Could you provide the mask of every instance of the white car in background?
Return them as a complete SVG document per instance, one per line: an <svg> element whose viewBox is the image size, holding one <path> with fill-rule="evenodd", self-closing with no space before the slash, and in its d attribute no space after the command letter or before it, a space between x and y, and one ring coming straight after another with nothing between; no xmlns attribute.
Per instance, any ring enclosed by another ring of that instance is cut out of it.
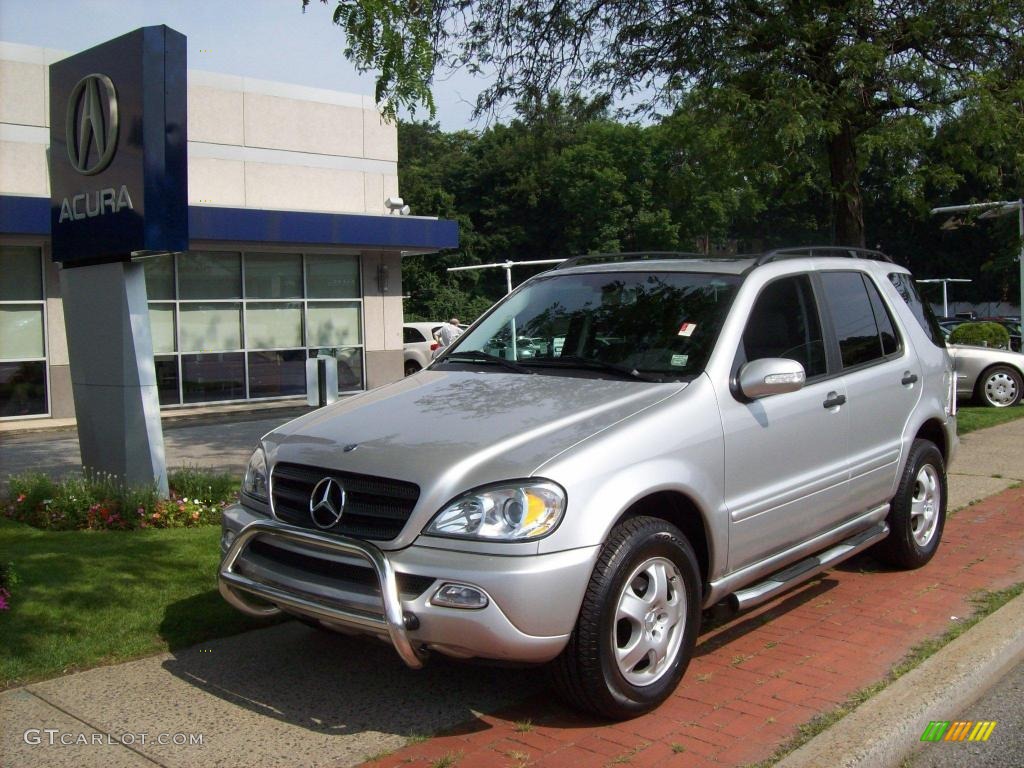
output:
<svg viewBox="0 0 1024 768"><path fill-rule="evenodd" d="M404 362L405 375L410 375L426 367L431 361L435 352L440 348L433 335L444 324L443 320L437 322L412 322L403 324Z"/></svg>

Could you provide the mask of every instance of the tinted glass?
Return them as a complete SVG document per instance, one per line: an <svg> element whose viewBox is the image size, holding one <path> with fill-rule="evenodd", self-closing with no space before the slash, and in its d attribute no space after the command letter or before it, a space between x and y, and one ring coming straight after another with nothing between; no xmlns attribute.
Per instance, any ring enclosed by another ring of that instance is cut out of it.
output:
<svg viewBox="0 0 1024 768"><path fill-rule="evenodd" d="M307 297L312 298L359 298L361 295L359 273L359 261L357 256L350 255L308 254L306 258L306 279Z"/></svg>
<svg viewBox="0 0 1024 768"><path fill-rule="evenodd" d="M403 330L403 343L418 343L426 340L422 333L415 328L405 327Z"/></svg>
<svg viewBox="0 0 1024 768"><path fill-rule="evenodd" d="M43 292L40 249L35 247L11 246L0 246L0 301L31 301L43 299Z"/></svg>
<svg viewBox="0 0 1024 768"><path fill-rule="evenodd" d="M244 357L242 353L220 353L222 354L181 355L184 398L184 403L190 403L241 399L245 399Z"/></svg>
<svg viewBox="0 0 1024 768"><path fill-rule="evenodd" d="M302 283L302 263L300 254L264 253L246 253L245 258L245 285L247 298L279 299L302 298L303 294Z"/></svg>
<svg viewBox="0 0 1024 768"><path fill-rule="evenodd" d="M818 310L808 276L802 275L778 280L765 287L756 301L743 336L743 343L746 360L751 361L766 358L786 358L801 363L808 379L826 373L827 369L825 352Z"/></svg>
<svg viewBox="0 0 1024 768"><path fill-rule="evenodd" d="M174 273L174 256L169 254L158 256L150 257L143 260L147 293L147 297L150 301L157 300L173 300L175 296Z"/></svg>
<svg viewBox="0 0 1024 768"><path fill-rule="evenodd" d="M867 363L882 357L883 351L869 296L861 274L856 272L828 272L821 275L828 301L831 316L840 348L843 367L848 368Z"/></svg>
<svg viewBox="0 0 1024 768"><path fill-rule="evenodd" d="M175 405L180 403L178 365L178 357L168 355L164 356L158 355L154 357L159 401L161 405Z"/></svg>
<svg viewBox="0 0 1024 768"><path fill-rule="evenodd" d="M615 368L659 380L690 379L703 370L740 281L738 276L680 272L610 272L605 273L553 275L536 279L504 301L473 330L463 335L450 353L453 360L463 353L473 351L520 362L545 373L557 373L558 369L600 371Z"/></svg>
<svg viewBox="0 0 1024 768"><path fill-rule="evenodd" d="M362 349L353 347L322 347L309 350L309 357L313 358L323 355L337 358L338 380L338 386L339 392L363 389L363 366Z"/></svg>
<svg viewBox="0 0 1024 768"><path fill-rule="evenodd" d="M306 394L306 375L305 370L306 350L290 350L286 351L252 352L248 354L249 384L249 397L256 398Z"/></svg>
<svg viewBox="0 0 1024 768"><path fill-rule="evenodd" d="M878 329L884 355L894 354L899 350L900 344L892 319L886 306L873 282L865 276L865 281L876 323Z"/></svg>
<svg viewBox="0 0 1024 768"><path fill-rule="evenodd" d="M35 362L0 363L0 417L24 416L47 413L47 399L45 369L46 363L42 361Z"/></svg>
<svg viewBox="0 0 1024 768"><path fill-rule="evenodd" d="M179 256L178 268L179 288L179 298L185 300L220 299L241 298L241 256L237 253L201 252L190 252Z"/></svg>
<svg viewBox="0 0 1024 768"><path fill-rule="evenodd" d="M911 276L905 273L892 273L887 276L909 307L928 338L937 346L944 347L945 343L941 329L929 305L922 301Z"/></svg>

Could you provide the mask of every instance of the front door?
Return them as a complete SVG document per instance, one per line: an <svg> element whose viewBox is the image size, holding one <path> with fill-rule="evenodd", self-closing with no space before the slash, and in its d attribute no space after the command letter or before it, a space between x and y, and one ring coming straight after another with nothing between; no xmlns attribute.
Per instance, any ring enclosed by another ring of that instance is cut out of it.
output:
<svg viewBox="0 0 1024 768"><path fill-rule="evenodd" d="M747 402L726 382L715 382L725 433L725 479L726 501L730 514L729 570L736 570L830 529L848 503L848 465L849 415L841 400L847 395L842 378L830 375L817 301L808 275L795 275L778 279L764 286L753 308L737 354L736 371L742 363L763 358L790 358L803 364L808 383L800 390Z"/></svg>

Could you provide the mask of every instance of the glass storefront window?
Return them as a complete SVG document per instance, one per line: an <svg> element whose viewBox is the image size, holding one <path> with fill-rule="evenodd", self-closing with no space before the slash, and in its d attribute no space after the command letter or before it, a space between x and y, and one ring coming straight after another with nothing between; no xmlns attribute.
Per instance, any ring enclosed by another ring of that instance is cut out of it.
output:
<svg viewBox="0 0 1024 768"><path fill-rule="evenodd" d="M249 388L249 398L270 397L288 395L301 395L306 393L305 349L294 350L255 352L248 353Z"/></svg>
<svg viewBox="0 0 1024 768"><path fill-rule="evenodd" d="M246 306L245 329L246 347L250 349L276 349L300 347L303 345L302 334L302 304L298 302L280 303L258 303L248 302Z"/></svg>
<svg viewBox="0 0 1024 768"><path fill-rule="evenodd" d="M303 298L302 257L298 254L274 253L246 253L245 258L245 288L246 298L273 299Z"/></svg>
<svg viewBox="0 0 1024 768"><path fill-rule="evenodd" d="M319 299L362 298L359 270L359 256L349 255L307 254L306 259L306 280L307 298Z"/></svg>
<svg viewBox="0 0 1024 768"><path fill-rule="evenodd" d="M217 354L181 355L184 403L199 403L226 400L239 400L245 398L245 362L243 353L221 353Z"/></svg>
<svg viewBox="0 0 1024 768"><path fill-rule="evenodd" d="M47 413L46 361L25 361L23 362L0 362L0 417L20 417Z"/></svg>
<svg viewBox="0 0 1024 768"><path fill-rule="evenodd" d="M178 300L241 299L241 257L239 253L216 252L191 252L178 255Z"/></svg>
<svg viewBox="0 0 1024 768"><path fill-rule="evenodd" d="M41 301L43 296L40 248L24 246L0 246L0 301Z"/></svg>
<svg viewBox="0 0 1024 768"><path fill-rule="evenodd" d="M175 331L174 304L158 304L150 303L149 311L153 348L155 354L176 352L176 336Z"/></svg>
<svg viewBox="0 0 1024 768"><path fill-rule="evenodd" d="M27 358L43 358L45 354L43 327L43 304L0 304L0 360L15 360Z"/></svg>
<svg viewBox="0 0 1024 768"><path fill-rule="evenodd" d="M161 405L293 396L305 393L305 359L321 350L338 358L339 391L350 392L364 389L364 361L362 329L362 300L359 256L348 254L315 254L275 252L199 251L146 259L145 264L150 320Z"/></svg>
<svg viewBox="0 0 1024 768"><path fill-rule="evenodd" d="M147 258L143 261L147 293L148 301L163 300L173 301L175 297L174 257L171 253Z"/></svg>
<svg viewBox="0 0 1024 768"><path fill-rule="evenodd" d="M312 347L325 347L358 345L362 343L360 318L361 312L361 304L354 302L309 302L307 309L307 343Z"/></svg>
<svg viewBox="0 0 1024 768"><path fill-rule="evenodd" d="M182 352L204 352L238 350L242 348L241 339L241 318L240 305L232 303L186 303L179 306L180 343Z"/></svg>

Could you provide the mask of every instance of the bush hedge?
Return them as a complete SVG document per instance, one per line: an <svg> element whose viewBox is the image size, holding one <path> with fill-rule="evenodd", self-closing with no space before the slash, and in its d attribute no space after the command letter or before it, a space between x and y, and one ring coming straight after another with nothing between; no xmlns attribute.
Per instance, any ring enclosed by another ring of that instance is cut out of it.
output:
<svg viewBox="0 0 1024 768"><path fill-rule="evenodd" d="M949 339L950 343L999 348L1009 348L1009 332L1002 324L991 322L969 322L957 326L952 332Z"/></svg>
<svg viewBox="0 0 1024 768"><path fill-rule="evenodd" d="M9 477L7 500L4 507L7 517L42 529L55 530L123 530L183 527L219 524L222 509L237 498L238 479L227 473L216 473L194 468L183 468L168 474L169 499L161 499L155 487L130 487L111 474L86 472L57 481L41 473L26 473Z"/></svg>

